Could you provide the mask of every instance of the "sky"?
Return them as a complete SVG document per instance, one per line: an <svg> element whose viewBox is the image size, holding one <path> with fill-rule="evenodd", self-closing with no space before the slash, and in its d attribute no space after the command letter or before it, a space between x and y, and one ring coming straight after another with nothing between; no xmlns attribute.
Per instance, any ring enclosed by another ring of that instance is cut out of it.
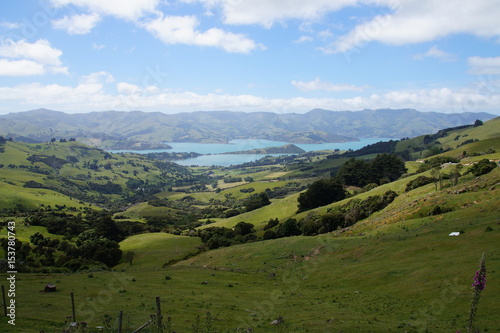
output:
<svg viewBox="0 0 500 333"><path fill-rule="evenodd" d="M208 110L265 111L280 113L304 113L316 108L338 111L389 108L408 108L449 113L486 112L500 115L500 0L253 0L24 0L0 2L0 114L44 108L73 113L112 110L129 111L136 110L172 113Z"/></svg>

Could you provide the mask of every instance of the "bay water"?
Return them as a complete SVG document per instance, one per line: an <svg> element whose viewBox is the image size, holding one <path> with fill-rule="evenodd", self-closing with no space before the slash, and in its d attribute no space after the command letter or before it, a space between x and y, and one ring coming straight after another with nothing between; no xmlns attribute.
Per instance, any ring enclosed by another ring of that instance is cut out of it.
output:
<svg viewBox="0 0 500 333"><path fill-rule="evenodd" d="M167 142L173 149L143 150L138 151L130 150L125 151L145 154L146 153L171 152L195 152L203 155L193 158L175 161L175 163L185 166L197 165L200 166L227 166L240 164L254 161L263 157L271 155L274 156L285 155L287 154L225 154L231 152L242 151L261 148L275 147L290 144L286 142L256 139L243 139L230 141L228 144L214 144L179 142ZM355 150L359 149L368 145L382 141L387 141L392 140L387 138L360 138L359 141L336 143L306 144L294 144L307 152L325 150L346 150L350 149ZM115 152L126 152L124 151L112 151Z"/></svg>

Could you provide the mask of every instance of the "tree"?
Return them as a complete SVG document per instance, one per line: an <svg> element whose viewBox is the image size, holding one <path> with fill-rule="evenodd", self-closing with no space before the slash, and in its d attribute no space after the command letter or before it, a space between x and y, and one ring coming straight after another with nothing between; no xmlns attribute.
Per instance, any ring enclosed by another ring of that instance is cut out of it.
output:
<svg viewBox="0 0 500 333"><path fill-rule="evenodd" d="M431 169L430 173L434 180L435 185L435 189L437 192L438 188L438 183L441 179L442 175L439 167L438 167Z"/></svg>
<svg viewBox="0 0 500 333"><path fill-rule="evenodd" d="M336 179L332 177L327 179L318 180L311 184L307 190L299 195L298 202L298 211L300 212L329 204L333 202L340 201L346 197L346 193L344 189L342 184Z"/></svg>
<svg viewBox="0 0 500 333"><path fill-rule="evenodd" d="M118 226L113 219L109 216L102 216L92 223L92 228L94 229L98 236L104 237L111 240L118 242L122 241L124 238L123 232Z"/></svg>
<svg viewBox="0 0 500 333"><path fill-rule="evenodd" d="M127 251L124 256L124 258L129 264L129 266L132 266L133 259L135 255L135 252L133 251Z"/></svg>
<svg viewBox="0 0 500 333"><path fill-rule="evenodd" d="M278 218L274 219L271 218L267 224L268 225L264 226L263 230L268 230L278 225L279 223L279 222Z"/></svg>
<svg viewBox="0 0 500 333"><path fill-rule="evenodd" d="M380 180L386 178L392 182L400 178L407 170L405 166L405 162L397 156L392 154L380 154L370 162L371 175L376 179L371 178L373 181L380 184Z"/></svg>
<svg viewBox="0 0 500 333"><path fill-rule="evenodd" d="M265 192L262 192L251 196L246 200L244 204L245 206L245 211L249 212L250 211L257 209L270 204L271 203L268 196Z"/></svg>
<svg viewBox="0 0 500 333"><path fill-rule="evenodd" d="M457 185L458 183L458 179L461 175L461 171L463 167L464 166L460 164L456 164L451 172L451 176L450 179L453 186Z"/></svg>
<svg viewBox="0 0 500 333"><path fill-rule="evenodd" d="M76 242L80 256L84 258L101 262L110 267L116 265L121 260L122 252L119 248L119 244L116 242L100 236L94 229L90 229L81 233L77 238Z"/></svg>
<svg viewBox="0 0 500 333"><path fill-rule="evenodd" d="M234 227L234 231L236 235L239 235L244 236L253 232L254 230L254 225L250 223L248 223L241 221Z"/></svg>
<svg viewBox="0 0 500 333"><path fill-rule="evenodd" d="M286 237L300 235L302 234L300 226L297 220L293 218L289 218L284 222L280 224L277 228L276 233L278 237Z"/></svg>
<svg viewBox="0 0 500 333"><path fill-rule="evenodd" d="M337 177L342 180L345 185L349 185L362 187L366 185L371 182L369 167L368 163L363 160L356 160L354 157L345 162L342 166L337 173Z"/></svg>
<svg viewBox="0 0 500 333"><path fill-rule="evenodd" d="M384 153L378 155L372 160L368 162L361 160L350 159L338 170L337 177L346 185L350 185L362 187L371 183L381 184L385 182L391 182L396 180L407 171L404 161L399 157L393 154Z"/></svg>
<svg viewBox="0 0 500 333"><path fill-rule="evenodd" d="M277 238L276 232L272 230L266 230L263 235L263 239L266 240L274 239Z"/></svg>

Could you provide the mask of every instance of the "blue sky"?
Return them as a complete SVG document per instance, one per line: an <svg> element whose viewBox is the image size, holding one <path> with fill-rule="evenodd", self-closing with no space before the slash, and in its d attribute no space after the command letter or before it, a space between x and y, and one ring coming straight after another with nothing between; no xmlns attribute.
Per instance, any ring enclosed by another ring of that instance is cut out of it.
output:
<svg viewBox="0 0 500 333"><path fill-rule="evenodd" d="M24 0L0 2L0 114L40 108L46 108L73 113L109 110L138 110L171 113L206 110L262 111L303 113L315 108L334 110L354 110L385 108L413 108L423 111L500 113L500 0L446 0L181 0Z"/></svg>

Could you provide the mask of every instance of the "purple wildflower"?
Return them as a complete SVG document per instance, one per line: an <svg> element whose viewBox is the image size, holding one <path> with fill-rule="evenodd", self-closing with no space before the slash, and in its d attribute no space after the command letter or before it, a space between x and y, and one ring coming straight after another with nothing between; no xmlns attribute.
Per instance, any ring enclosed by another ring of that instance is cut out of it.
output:
<svg viewBox="0 0 500 333"><path fill-rule="evenodd" d="M474 288L481 291L484 290L486 282L486 269L483 270L481 266L480 270L477 271L475 277L474 276L474 281L472 285Z"/></svg>
<svg viewBox="0 0 500 333"><path fill-rule="evenodd" d="M485 256L484 252L480 261L479 268L476 272L472 285L473 289L473 296L469 315L468 326L468 333L476 332L474 323L481 291L484 290L486 283L486 273Z"/></svg>

